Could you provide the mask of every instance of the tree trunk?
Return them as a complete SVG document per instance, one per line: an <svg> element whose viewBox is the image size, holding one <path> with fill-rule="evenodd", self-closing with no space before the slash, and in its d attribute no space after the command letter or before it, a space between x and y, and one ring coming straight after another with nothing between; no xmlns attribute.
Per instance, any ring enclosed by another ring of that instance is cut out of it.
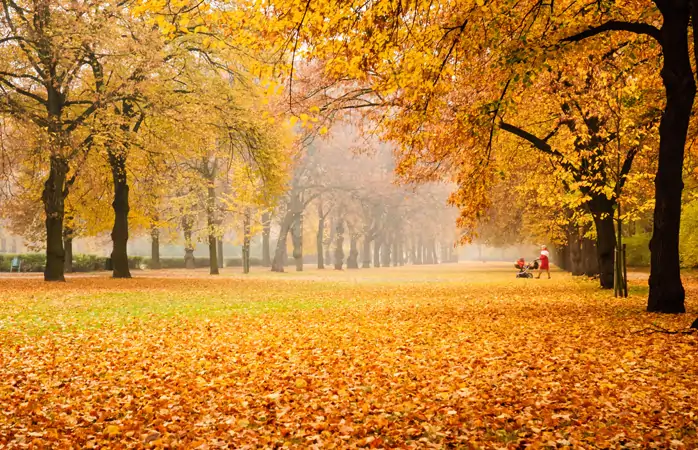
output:
<svg viewBox="0 0 698 450"><path fill-rule="evenodd" d="M343 266L344 258L343 244L344 240L344 228L343 221L340 217L336 230L336 243L334 263L335 270L342 270Z"/></svg>
<svg viewBox="0 0 698 450"><path fill-rule="evenodd" d="M214 180L209 179L209 185L207 191L207 208L206 206L207 218L208 244L209 248L209 266L211 275L218 275L219 273L218 257L217 253L216 224L215 210L216 206L216 197L215 188L213 184Z"/></svg>
<svg viewBox="0 0 698 450"><path fill-rule="evenodd" d="M400 267L405 265L405 255L404 242L405 242L402 238L397 241L397 263Z"/></svg>
<svg viewBox="0 0 698 450"><path fill-rule="evenodd" d="M111 255L114 278L131 278L128 261L128 253L127 249L129 234L128 215L130 210L129 199L129 187L127 182L126 165L126 155L113 150L108 150L108 157L112 173L114 192L114 196L112 206L115 214L113 228L111 234L113 249Z"/></svg>
<svg viewBox="0 0 698 450"><path fill-rule="evenodd" d="M218 263L217 254L217 241L215 236L210 233L208 237L209 257L209 267L211 275L219 275Z"/></svg>
<svg viewBox="0 0 698 450"><path fill-rule="evenodd" d="M292 235L293 253L294 260L296 268L296 271L303 271L303 232L302 227L303 223L302 214L296 214L294 225L291 230Z"/></svg>
<svg viewBox="0 0 698 450"><path fill-rule="evenodd" d="M66 217L63 233L63 241L65 257L64 262L64 273L73 273L73 235L74 231L71 226L72 217Z"/></svg>
<svg viewBox="0 0 698 450"><path fill-rule="evenodd" d="M358 249L358 237L356 234L352 233L350 237L350 249L349 256L347 260L347 269L359 269L358 258L359 254Z"/></svg>
<svg viewBox="0 0 698 450"><path fill-rule="evenodd" d="M280 226L280 232L275 251L274 258L271 265L271 270L275 272L284 272L286 261L286 256L287 236L292 225L293 226L294 216L291 210L287 211L283 221Z"/></svg>
<svg viewBox="0 0 698 450"><path fill-rule="evenodd" d="M391 247L390 242L387 236L383 239L381 249L381 263L383 267L390 267L391 257L390 250L391 252Z"/></svg>
<svg viewBox="0 0 698 450"><path fill-rule="evenodd" d="M73 242L72 231L68 228L66 228L67 233L64 238L64 247L65 257L64 266L65 264L64 271L66 273L73 273L73 249L72 240Z"/></svg>
<svg viewBox="0 0 698 450"><path fill-rule="evenodd" d="M334 221L331 217L329 227L330 225L330 230L329 237L326 243L325 247L324 264L330 265L332 264L331 253L331 245L335 239L335 228Z"/></svg>
<svg viewBox="0 0 698 450"><path fill-rule="evenodd" d="M150 268L156 270L161 268L160 254L159 247L159 230L157 226L153 225L151 227L151 261Z"/></svg>
<svg viewBox="0 0 698 450"><path fill-rule="evenodd" d="M245 211L243 227L243 236L242 257L243 273L248 274L250 271L250 245L251 241L250 237L251 227L251 214L248 207Z"/></svg>
<svg viewBox="0 0 698 450"><path fill-rule="evenodd" d="M392 257L392 263L393 267L397 267L398 265L399 260L398 247L398 240L395 236L392 242L392 253L391 251Z"/></svg>
<svg viewBox="0 0 698 450"><path fill-rule="evenodd" d="M613 221L613 210L611 200L606 200L608 211L598 212L592 212L596 230L596 238L597 262L600 284L603 289L612 289L614 285L614 255L616 244L615 231Z"/></svg>
<svg viewBox="0 0 698 450"><path fill-rule="evenodd" d="M263 225L262 240L262 267L271 267L270 237L271 229L271 214L268 212L264 212L262 218Z"/></svg>
<svg viewBox="0 0 698 450"><path fill-rule="evenodd" d="M382 246L380 237L376 237L374 240L373 245L373 262L374 268L380 268L381 266L380 255L380 250Z"/></svg>
<svg viewBox="0 0 698 450"><path fill-rule="evenodd" d="M318 206L318 213L319 217L318 222L318 229L316 237L317 264L317 269L325 269L324 264L323 243L324 237L325 219L322 208L321 202Z"/></svg>
<svg viewBox="0 0 698 450"><path fill-rule="evenodd" d="M592 277L599 274L599 263L598 254L595 241L588 238L582 238L581 247L582 258L583 274Z"/></svg>
<svg viewBox="0 0 698 450"><path fill-rule="evenodd" d="M64 267L63 228L65 193L64 191L68 166L67 160L59 155L52 155L50 159L50 172L43 189L42 198L46 217L45 221L47 237L46 248L46 264L44 275L44 281L65 281L64 274Z"/></svg>
<svg viewBox="0 0 698 450"><path fill-rule="evenodd" d="M362 268L371 268L371 242L368 236L364 234L363 243L363 248L362 257L363 259L362 264Z"/></svg>
<svg viewBox="0 0 698 450"><path fill-rule="evenodd" d="M187 215L185 215L182 220L184 234L185 246L185 254L184 258L185 262L185 269L195 269L194 246L192 239L193 218Z"/></svg>
<svg viewBox="0 0 698 450"><path fill-rule="evenodd" d="M584 272L582 262L582 255L581 240L579 234L579 228L575 225L569 225L568 230L568 240L570 263L570 270L573 276L581 276Z"/></svg>
<svg viewBox="0 0 698 450"><path fill-rule="evenodd" d="M223 240L222 236L217 238L217 253L218 265L219 269L224 267L226 266L223 252Z"/></svg>
<svg viewBox="0 0 698 450"><path fill-rule="evenodd" d="M688 127L696 91L696 87L689 55L687 28L689 24L690 10L687 2L672 2L659 6L663 16L663 25L661 31L664 63L661 73L666 93L666 103L659 129L660 138L658 167L655 182L655 201L653 234L650 242L651 266L647 312L685 313L685 293L680 276L679 252L678 248L683 184L682 175L684 152ZM697 20L695 12L692 20Z"/></svg>
<svg viewBox="0 0 698 450"><path fill-rule="evenodd" d="M431 242L430 248L432 255L431 257L433 264L439 264L437 248L437 244L435 239L432 239Z"/></svg>
<svg viewBox="0 0 698 450"><path fill-rule="evenodd" d="M569 271L568 256L568 249L569 249L568 245L555 245L555 257L556 265L562 269L562 270Z"/></svg>

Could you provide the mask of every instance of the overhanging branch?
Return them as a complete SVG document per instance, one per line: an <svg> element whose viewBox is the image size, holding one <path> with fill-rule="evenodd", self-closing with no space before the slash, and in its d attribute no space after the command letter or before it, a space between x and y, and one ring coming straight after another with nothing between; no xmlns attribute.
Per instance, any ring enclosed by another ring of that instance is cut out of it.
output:
<svg viewBox="0 0 698 450"><path fill-rule="evenodd" d="M659 29L649 24L636 22L628 22L612 20L595 27L591 27L579 33L562 39L561 42L578 42L596 35L611 31L624 31L642 35L646 35L652 37L661 44L662 42L661 33Z"/></svg>

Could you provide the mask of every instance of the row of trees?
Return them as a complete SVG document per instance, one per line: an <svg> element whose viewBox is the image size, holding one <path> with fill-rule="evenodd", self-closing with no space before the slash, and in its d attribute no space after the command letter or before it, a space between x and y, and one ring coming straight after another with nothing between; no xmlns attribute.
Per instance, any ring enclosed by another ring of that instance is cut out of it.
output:
<svg viewBox="0 0 698 450"><path fill-rule="evenodd" d="M320 65L330 87L328 109L361 108L379 124L378 134L398 145L398 175L412 181L451 180L459 186L450 201L461 209L460 224L467 238L475 233L482 217L492 206L492 189L511 169L510 160L521 154L520 144L546 157L557 182L549 190L563 197L577 198L577 207L565 215L572 226L582 227L591 218L602 287L610 288L615 242L612 222L640 154L655 163L654 184L648 193L654 203L651 248L652 257L648 311L683 312L685 295L680 276L678 252L685 151L692 116L696 85L692 62L695 7L687 0L631 3L511 1L457 1L436 5L428 0L405 3L385 0L337 2L330 0L274 0L268 9L255 8L255 2L237 2L232 15L243 14L291 56L290 70L310 60ZM145 2L168 18L156 4ZM237 30L228 30L233 40Z"/></svg>
<svg viewBox="0 0 698 450"><path fill-rule="evenodd" d="M453 219L445 206L446 191L432 185L417 192L391 185L392 150L374 140L364 140L347 122L321 129L312 97L286 105L276 78L268 74L264 53L252 59L247 52L255 46L237 47L209 29L204 16L179 21L173 30L158 16L135 16L136 3L68 2L50 0L34 2L3 2L0 44L0 120L2 124L2 167L1 212L16 232L46 251L45 280L61 280L72 268L74 238L111 234L113 277L130 278L127 249L130 234L148 234L152 242L151 266L160 267L159 244L183 239L185 265L193 268L196 242L208 243L210 272L216 274L222 264L222 237L234 233L243 247L245 271L249 270L251 237L262 235L265 262L278 272L285 269L288 235L298 270L303 270L303 229L316 229L320 268L331 259L335 267L358 268L358 244L361 240L363 267L453 259ZM308 69L303 78L309 93L322 77ZM291 113L294 107L309 108L315 115ZM272 230L280 236L273 252L270 248ZM354 158L352 149L364 154Z"/></svg>
<svg viewBox="0 0 698 450"><path fill-rule="evenodd" d="M488 219L503 213L500 202L507 193L536 211L523 219L523 226L567 244L571 255L594 248L602 288L611 288L616 234L613 220L630 219L653 206L649 311L683 312L685 294L680 280L678 243L684 172L684 155L692 119L695 79L691 58L694 10L688 0L619 4L493 0L403 3L390 1L274 0L261 7L256 1L214 2L167 2L146 0L109 6L97 2L67 3L46 0L39 2L3 2L2 72L3 106L13 132L30 134L31 149L38 149L50 163L34 171L45 180L42 198L46 223L49 279L59 279L62 265L62 225L68 193L77 190L78 168L88 167L95 148L103 148L113 187L115 261L123 259L122 243L128 214L124 214L128 188L124 168L137 148L143 148L143 161L155 160L140 136L157 136L160 128L176 130L190 126L205 133L186 133L184 152L230 146L238 156L225 155L239 171L254 170L251 192L263 192L267 210L276 203L267 200L285 191L279 214L281 237L277 253L285 251L284 242L304 228L303 212L312 202L323 217L330 204L347 215L361 200L328 199L326 189L311 191L307 174L321 172L304 137L294 146L259 145L249 135L270 136L268 142L280 142L280 128L268 124L281 109L299 118L304 133L340 119L348 109L362 114L360 135L373 135L394 144L395 171L403 181L425 183L444 181L456 184L449 201L459 208L464 241L473 238ZM226 120L240 111L255 126L241 134ZM289 181L267 184L265 171L282 167ZM218 167L196 157L204 180ZM263 109L256 100L263 86L272 100ZM393 218L381 238L402 233ZM268 165L256 158L266 148L294 149L268 153ZM242 217L264 214L265 208L243 208ZM207 211L217 211L210 195L201 197ZM205 224L212 231L220 220L210 213ZM168 164L151 167L173 174L173 157ZM349 218L331 228L345 231ZM180 109L189 113L176 118L170 113ZM187 198L186 193L153 198ZM158 136L166 142L177 132Z"/></svg>
<svg viewBox="0 0 698 450"><path fill-rule="evenodd" d="M107 4L96 1L74 2L42 1L3 1L0 16L0 119L2 126L2 188L0 192L2 215L12 220L14 229L34 242L43 242L46 252L45 280L63 280L66 267L70 270L72 239L111 231L113 247L111 254L115 277L130 277L127 253L128 234L134 230L152 234L155 250L162 230L182 230L190 257L194 233L206 235L212 252L211 267L217 267L216 246L221 224L230 216L245 216L251 208L270 208L283 189L294 146L292 128L283 118L265 79L243 49L233 48L206 34L201 22L182 23L176 32L164 37L148 18L134 18L131 3Z"/></svg>

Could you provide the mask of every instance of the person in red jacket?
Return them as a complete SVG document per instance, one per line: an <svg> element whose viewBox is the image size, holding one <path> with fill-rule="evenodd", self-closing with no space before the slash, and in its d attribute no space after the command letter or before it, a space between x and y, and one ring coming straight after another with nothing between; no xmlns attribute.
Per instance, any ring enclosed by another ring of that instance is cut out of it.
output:
<svg viewBox="0 0 698 450"><path fill-rule="evenodd" d="M543 272L547 273L549 279L550 279L549 264L549 253L547 249L547 246L543 245L541 250L540 257L540 263L538 277L536 278L540 278Z"/></svg>

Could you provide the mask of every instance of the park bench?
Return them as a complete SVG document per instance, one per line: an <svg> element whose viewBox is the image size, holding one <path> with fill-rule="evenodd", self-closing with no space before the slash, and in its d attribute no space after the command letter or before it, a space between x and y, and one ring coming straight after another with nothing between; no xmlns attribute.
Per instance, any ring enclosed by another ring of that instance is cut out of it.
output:
<svg viewBox="0 0 698 450"><path fill-rule="evenodd" d="M10 268L10 272L12 272L15 268L17 272L21 272L21 260L19 257L15 256L11 261Z"/></svg>

